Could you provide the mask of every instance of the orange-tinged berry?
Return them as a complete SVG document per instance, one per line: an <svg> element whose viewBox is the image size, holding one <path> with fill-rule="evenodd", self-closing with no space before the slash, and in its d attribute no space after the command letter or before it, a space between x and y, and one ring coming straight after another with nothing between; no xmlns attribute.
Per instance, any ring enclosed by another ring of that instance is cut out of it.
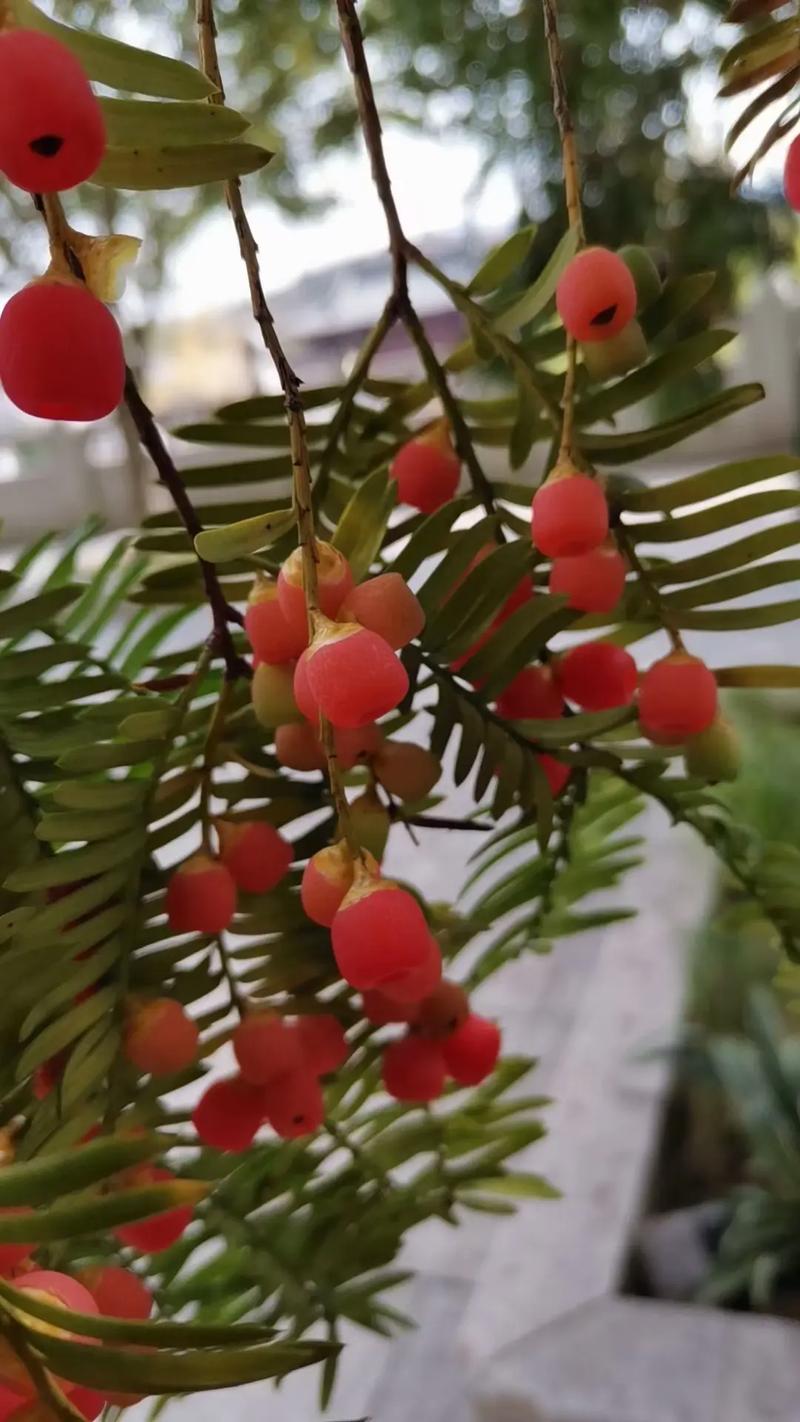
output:
<svg viewBox="0 0 800 1422"><path fill-rule="evenodd" d="M256 666L251 682L251 700L256 720L266 729L271 730L280 725L302 720L303 713L297 703L294 687L295 669L293 664L275 665L262 662Z"/></svg>
<svg viewBox="0 0 800 1422"><path fill-rule="evenodd" d="M12 403L29 415L48 420L94 422L112 413L122 401L125 375L125 361L119 327L109 310L80 283L49 279L29 284L8 301L0 316L0 382Z"/></svg>
<svg viewBox="0 0 800 1422"><path fill-rule="evenodd" d="M381 728L374 724L368 724L363 726L351 728L338 727L334 729L334 742L337 759L342 769L350 770L356 765L372 758L380 749L384 741L384 734Z"/></svg>
<svg viewBox="0 0 800 1422"><path fill-rule="evenodd" d="M388 1094L400 1101L423 1103L429 1102L440 1096L444 1088L446 1077L446 1070L442 1046L436 1042L419 1036L410 1036L389 1044L383 1051L382 1072L383 1084Z"/></svg>
<svg viewBox="0 0 800 1422"><path fill-rule="evenodd" d="M399 573L387 572L370 579L354 588L348 595L338 612L339 620L356 622L381 636L395 650L402 648L419 635L425 626L425 615L420 602Z"/></svg>
<svg viewBox="0 0 800 1422"><path fill-rule="evenodd" d="M130 1270L118 1266L102 1265L80 1271L79 1280L94 1298L100 1312L104 1316L141 1321L146 1321L151 1315L154 1301L152 1295L142 1279Z"/></svg>
<svg viewBox="0 0 800 1422"><path fill-rule="evenodd" d="M223 865L206 853L198 853L187 860L173 872L167 888L166 907L171 929L177 933L196 932L214 934L221 932L229 926L236 909L236 886L230 871Z"/></svg>
<svg viewBox="0 0 800 1422"><path fill-rule="evenodd" d="M716 678L703 661L680 651L671 654L652 665L642 677L639 695L639 716L642 732L657 744L680 744L706 730L716 718L718 699Z"/></svg>
<svg viewBox="0 0 800 1422"><path fill-rule="evenodd" d="M239 1075L212 1083L200 1099L192 1115L192 1121L197 1134L204 1144L226 1152L238 1153L248 1148L252 1143L265 1116L265 1102L264 1089L251 1083Z"/></svg>
<svg viewBox="0 0 800 1422"><path fill-rule="evenodd" d="M329 624L315 636L308 653L307 674L310 691L322 714L336 727L352 728L366 726L396 707L408 690L408 676L402 663L380 636L354 623Z"/></svg>
<svg viewBox="0 0 800 1422"><path fill-rule="evenodd" d="M304 911L312 921L329 928L353 881L354 871L353 859L345 840L321 849L310 858L304 870L301 885L301 900Z"/></svg>
<svg viewBox="0 0 800 1422"><path fill-rule="evenodd" d="M588 247L576 255L564 270L556 289L557 309L565 328L573 338L583 343L604 341L620 332L637 314L637 292L634 279L624 260L610 250L600 247Z"/></svg>
<svg viewBox="0 0 800 1422"><path fill-rule="evenodd" d="M302 1062L301 1042L295 1028L277 1014L270 1012L256 1012L245 1016L235 1029L232 1039L234 1054L242 1076L249 1083L260 1086L299 1067Z"/></svg>
<svg viewBox="0 0 800 1422"><path fill-rule="evenodd" d="M552 558L574 557L591 551L602 544L608 533L609 515L605 494L597 481L566 466L557 466L535 493L532 504L532 538L537 549L546 556Z"/></svg>
<svg viewBox="0 0 800 1422"><path fill-rule="evenodd" d="M389 982L422 966L430 956L430 934L425 917L417 901L410 893L391 881L376 878L358 868L353 883L334 918L331 931L333 950L341 976L357 989L379 988L386 990Z"/></svg>
<svg viewBox="0 0 800 1422"><path fill-rule="evenodd" d="M326 766L326 756L313 726L306 721L278 726L275 731L275 754L280 764L289 769L305 772L324 770Z"/></svg>
<svg viewBox="0 0 800 1422"><path fill-rule="evenodd" d="M638 683L638 673L635 661L627 650L610 642L592 641L573 648L563 655L556 666L557 679L565 698L583 710L593 712L625 706L633 699Z"/></svg>
<svg viewBox="0 0 800 1422"><path fill-rule="evenodd" d="M183 1071L195 1061L198 1053L199 1031L196 1023L180 1003L169 997L151 1000L132 1002L127 1013L123 1042L125 1056L139 1072L157 1077Z"/></svg>
<svg viewBox="0 0 800 1422"><path fill-rule="evenodd" d="M550 594L567 596L570 608L587 613L605 613L613 611L619 603L625 588L626 564L621 554L614 548L602 547L581 555L559 558L553 561L549 582Z"/></svg>
<svg viewBox="0 0 800 1422"><path fill-rule="evenodd" d="M469 1015L469 1001L466 991L460 985L444 979L428 998L422 1001L415 1019L417 1029L433 1039L442 1039L448 1036L463 1024Z"/></svg>
<svg viewBox="0 0 800 1422"><path fill-rule="evenodd" d="M439 421L427 431L406 442L397 452L390 468L390 476L397 481L399 500L428 514L448 503L455 495L460 480L460 461L452 445L447 421Z"/></svg>
<svg viewBox="0 0 800 1422"><path fill-rule="evenodd" d="M320 608L327 617L334 618L345 598L353 587L353 576L347 558L329 543L318 540L316 544L318 594ZM277 586L280 606L288 626L294 630L298 636L308 636L308 615L303 584L303 552L298 547L285 561L279 574Z"/></svg>
<svg viewBox="0 0 800 1422"><path fill-rule="evenodd" d="M373 767L376 778L388 793L407 803L423 799L430 793L441 777L442 769L441 763L427 748L408 742L390 740L386 742L375 759Z"/></svg>
<svg viewBox="0 0 800 1422"><path fill-rule="evenodd" d="M317 1014L298 1018L295 1024L306 1065L317 1076L326 1075L338 1069L348 1058L350 1049L341 1023L332 1014Z"/></svg>
<svg viewBox="0 0 800 1422"><path fill-rule="evenodd" d="M168 1248L184 1234L194 1216L191 1205L178 1205L144 1219L116 1227L112 1231L122 1243L144 1254L158 1253ZM176 1178L173 1172L164 1167L146 1165L135 1168L130 1177L130 1184L142 1187L170 1182Z"/></svg>
<svg viewBox="0 0 800 1422"><path fill-rule="evenodd" d="M250 593L245 618L245 629L253 651L262 663L281 664L297 659L308 644L307 626L300 629L288 623L280 606L276 581L259 572Z"/></svg>
<svg viewBox="0 0 800 1422"><path fill-rule="evenodd" d="M559 719L564 709L564 700L550 666L530 666L520 671L497 698L497 710L505 718L511 720L542 719Z"/></svg>
<svg viewBox="0 0 800 1422"><path fill-rule="evenodd" d="M475 1014L470 1014L462 1024L444 1041L442 1049L447 1071L460 1084L466 1086L477 1085L487 1078L495 1068L499 1055L501 1043L501 1033L495 1023Z"/></svg>
<svg viewBox="0 0 800 1422"><path fill-rule="evenodd" d="M220 844L220 860L229 871L237 887L246 893L259 894L271 891L286 877L293 859L293 848L273 826L265 821L236 821L220 819L215 822Z"/></svg>
<svg viewBox="0 0 800 1422"><path fill-rule="evenodd" d="M442 961L440 948L435 938L431 934L426 957L418 966L387 980L382 984L383 992L401 1002L422 1002L434 991L441 981L442 971Z"/></svg>
<svg viewBox="0 0 800 1422"><path fill-rule="evenodd" d="M317 1078L308 1068L301 1068L273 1081L265 1088L266 1118L275 1132L284 1139L294 1139L314 1133L323 1124L325 1112L323 1095Z"/></svg>

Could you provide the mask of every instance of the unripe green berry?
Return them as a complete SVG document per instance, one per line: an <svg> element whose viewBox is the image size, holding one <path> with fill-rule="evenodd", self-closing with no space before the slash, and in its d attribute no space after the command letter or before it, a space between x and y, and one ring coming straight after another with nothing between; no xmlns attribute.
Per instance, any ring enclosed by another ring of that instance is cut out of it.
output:
<svg viewBox="0 0 800 1422"><path fill-rule="evenodd" d="M593 382L602 383L614 377L621 376L639 367L646 361L648 354L647 344L640 323L635 318L620 333L603 343L589 343L582 347L584 365L588 374Z"/></svg>
<svg viewBox="0 0 800 1422"><path fill-rule="evenodd" d="M251 696L253 708L257 721L268 730L289 723L302 721L303 717L297 706L293 689L293 664L277 665L262 663L255 670L251 685Z"/></svg>
<svg viewBox="0 0 800 1422"><path fill-rule="evenodd" d="M741 750L738 736L732 725L719 715L706 730L690 738L685 745L684 756L687 773L711 782L733 781L737 778L741 764Z"/></svg>
<svg viewBox="0 0 800 1422"><path fill-rule="evenodd" d="M350 803L350 818L353 831L360 846L368 851L379 863L383 856L390 831L390 820L386 810L376 794L371 790L367 790Z"/></svg>
<svg viewBox="0 0 800 1422"><path fill-rule="evenodd" d="M644 247L636 244L628 244L619 249L618 254L625 263L634 279L637 296L637 311L641 312L647 309L661 293L663 282L659 271L650 251Z"/></svg>

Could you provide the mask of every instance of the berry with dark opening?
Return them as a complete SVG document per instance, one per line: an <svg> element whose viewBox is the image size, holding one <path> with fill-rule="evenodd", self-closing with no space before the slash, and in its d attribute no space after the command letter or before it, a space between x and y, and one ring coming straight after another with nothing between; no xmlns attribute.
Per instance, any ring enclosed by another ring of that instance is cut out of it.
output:
<svg viewBox="0 0 800 1422"><path fill-rule="evenodd" d="M326 759L324 751L313 727L309 722L304 721L278 726L275 731L275 754L280 764L289 769L306 772L326 769Z"/></svg>
<svg viewBox="0 0 800 1422"><path fill-rule="evenodd" d="M192 1220L193 1210L190 1205L177 1205L150 1217L114 1228L113 1232L123 1244L145 1254L158 1253L168 1248L182 1236ZM163 1167L145 1165L137 1168L129 1174L129 1183L133 1186L145 1187L172 1181L176 1178L173 1172Z"/></svg>
<svg viewBox="0 0 800 1422"><path fill-rule="evenodd" d="M259 572L248 599L248 605L245 615L245 629L254 652L261 662L269 664L281 664L297 659L308 644L307 628L298 629L288 623L279 603L277 583L272 579Z"/></svg>
<svg viewBox="0 0 800 1422"><path fill-rule="evenodd" d="M228 927L236 911L236 885L228 868L202 851L188 859L173 872L167 888L166 909L171 929L177 933L197 932L215 935Z"/></svg>
<svg viewBox="0 0 800 1422"><path fill-rule="evenodd" d="M274 665L263 662L256 666L251 683L251 699L255 716L260 725L270 730L280 725L301 721L304 713L300 709L297 702L294 687L295 669L292 664Z"/></svg>
<svg viewBox="0 0 800 1422"><path fill-rule="evenodd" d="M306 666L309 686L322 714L336 727L354 728L367 725L396 707L408 690L408 676L402 663L380 636L354 623L334 624L329 622L315 637L309 649Z"/></svg>
<svg viewBox="0 0 800 1422"><path fill-rule="evenodd" d="M399 1001L376 989L362 992L362 1009L364 1017L375 1026L404 1023L409 1024L416 1021L421 1007L421 1002L408 1003Z"/></svg>
<svg viewBox="0 0 800 1422"><path fill-rule="evenodd" d="M620 248L617 254L628 268L633 278L637 296L637 311L642 312L650 306L661 293L663 285L663 278L651 251L639 244L627 244Z"/></svg>
<svg viewBox="0 0 800 1422"><path fill-rule="evenodd" d="M122 400L125 375L125 364L120 331L112 314L82 284L64 279L46 279L28 284L8 301L0 315L0 381L10 401L25 413L47 420L87 422L97 421L113 412Z"/></svg>
<svg viewBox="0 0 800 1422"><path fill-rule="evenodd" d="M446 1070L442 1046L437 1042L417 1036L409 1036L392 1043L383 1050L382 1077L386 1092L398 1101L424 1103L432 1101L441 1095L446 1082Z"/></svg>
<svg viewBox="0 0 800 1422"><path fill-rule="evenodd" d="M218 819L216 825L220 846L220 860L230 873L237 887L246 893L259 894L270 892L286 877L293 859L293 848L273 826L265 821L237 821Z"/></svg>
<svg viewBox="0 0 800 1422"><path fill-rule="evenodd" d="M644 333L638 321L634 319L619 333L603 343L589 343L582 348L584 366L592 382L602 383L638 368L648 359L648 348Z"/></svg>
<svg viewBox="0 0 800 1422"><path fill-rule="evenodd" d="M571 773L570 767L547 754L541 754L537 756L537 761L548 783L552 795L556 798L561 794L569 780Z"/></svg>
<svg viewBox="0 0 800 1422"><path fill-rule="evenodd" d="M796 138L790 145L786 155L784 174L784 189L787 202L794 211L800 212L800 139Z"/></svg>
<svg viewBox="0 0 800 1422"><path fill-rule="evenodd" d="M459 1028L467 1019L470 1012L468 995L462 986L444 979L429 997L421 1003L415 1021L417 1029L433 1039L443 1039Z"/></svg>
<svg viewBox="0 0 800 1422"><path fill-rule="evenodd" d="M430 956L430 934L425 917L417 901L410 893L391 881L377 878L357 863L353 883L334 918L331 931L333 951L342 977L357 989L381 988L386 991L389 982L422 966Z"/></svg>
<svg viewBox="0 0 800 1422"><path fill-rule="evenodd" d="M470 1014L458 1029L448 1037L443 1044L442 1049L447 1071L460 1084L466 1086L477 1085L488 1077L495 1068L499 1055L501 1043L501 1034L496 1024L476 1014Z"/></svg>
<svg viewBox="0 0 800 1422"><path fill-rule="evenodd" d="M161 1076L183 1071L197 1059L199 1031L196 1023L179 1002L170 998L159 998L148 1001L135 999L130 1005L126 1017L123 1046L125 1056L140 1073Z"/></svg>
<svg viewBox="0 0 800 1422"><path fill-rule="evenodd" d="M319 851L310 858L304 870L301 883L301 903L306 914L314 922L329 928L353 881L354 871L353 859L346 842L342 840Z"/></svg>
<svg viewBox="0 0 800 1422"><path fill-rule="evenodd" d="M679 744L704 731L712 724L717 713L717 686L715 677L703 661L683 652L674 652L654 664L643 674L639 695L639 718L643 733L657 744Z"/></svg>
<svg viewBox="0 0 800 1422"><path fill-rule="evenodd" d="M329 543L318 540L316 544L319 607L327 617L332 618L336 616L343 601L353 587L353 576L347 558ZM303 551L298 547L285 561L280 571L277 584L280 607L288 626L293 629L298 637L303 636L307 641L308 631L308 616L303 585Z"/></svg>
<svg viewBox="0 0 800 1422"><path fill-rule="evenodd" d="M313 1133L323 1124L325 1113L324 1100L317 1077L306 1068L296 1070L272 1082L265 1088L266 1118L273 1130L284 1139L293 1139Z"/></svg>
<svg viewBox="0 0 800 1422"><path fill-rule="evenodd" d="M382 985L383 993L401 1002L421 1002L431 994L441 982L442 970L441 950L435 938L431 934L425 959L416 968L385 981Z"/></svg>
<svg viewBox="0 0 800 1422"><path fill-rule="evenodd" d="M398 482L398 499L428 515L447 503L456 495L460 477L460 461L452 445L449 425L446 420L440 420L428 430L405 443L397 452L390 468L390 476Z"/></svg>
<svg viewBox="0 0 800 1422"><path fill-rule="evenodd" d="M428 749L410 742L394 741L390 740L384 745L375 758L373 767L376 778L388 793L406 802L413 802L425 798L436 785L442 774L441 762Z"/></svg>
<svg viewBox="0 0 800 1422"><path fill-rule="evenodd" d="M582 343L602 342L617 334L635 317L637 308L637 288L631 272L621 256L601 247L589 247L578 253L564 270L556 288L556 302L559 315L565 328L572 337Z"/></svg>
<svg viewBox="0 0 800 1422"><path fill-rule="evenodd" d="M29 1257L37 1246L33 1243L0 1243L0 1276L7 1277ZM11 1217L15 1217L32 1213L31 1208L27 1206L5 1206L0 1211L0 1219Z"/></svg>
<svg viewBox="0 0 800 1422"><path fill-rule="evenodd" d="M14 185L32 193L65 191L90 178L102 159L107 141L102 111L79 60L56 39L42 32L20 28L5 30L0 35L0 88L4 97L0 112L0 168Z"/></svg>
<svg viewBox="0 0 800 1422"><path fill-rule="evenodd" d="M296 1029L277 1014L270 1012L257 1012L245 1016L235 1029L232 1039L234 1054L242 1076L250 1084L261 1086L298 1068L302 1063L302 1047Z"/></svg>
<svg viewBox="0 0 800 1422"><path fill-rule="evenodd" d="M592 641L574 647L561 657L556 667L556 676L564 696L582 710L593 712L625 706L633 699L638 683L638 673L635 661L627 650L605 641Z"/></svg>
<svg viewBox="0 0 800 1422"><path fill-rule="evenodd" d="M373 789L369 788L351 802L350 807L351 828L358 845L379 863L383 857L391 828L391 822L386 809Z"/></svg>
<svg viewBox="0 0 800 1422"><path fill-rule="evenodd" d="M264 1089L251 1083L240 1076L215 1081L206 1090L193 1111L192 1120L196 1133L205 1144L220 1150L237 1153L249 1148L265 1116L265 1102Z"/></svg>
<svg viewBox="0 0 800 1422"><path fill-rule="evenodd" d="M714 783L734 781L738 776L741 766L741 747L738 735L731 723L718 715L706 730L688 739L684 749L684 757L687 773Z"/></svg>
<svg viewBox="0 0 800 1422"><path fill-rule="evenodd" d="M376 755L384 741L384 734L381 728L372 723L363 726L352 728L339 727L334 729L334 742L337 759L342 769L348 770Z"/></svg>
<svg viewBox="0 0 800 1422"><path fill-rule="evenodd" d="M293 681L293 693L296 705L302 716L316 727L319 719L319 707L311 688L308 676L308 666L309 654L307 649L299 659L294 670Z"/></svg>
<svg viewBox="0 0 800 1422"><path fill-rule="evenodd" d="M624 591L627 571L623 556L614 548L605 546L581 555L555 559L552 565L549 583L550 594L567 596L570 608L586 613L605 613L613 611L618 605Z"/></svg>
<svg viewBox="0 0 800 1422"><path fill-rule="evenodd" d="M402 648L419 635L425 626L425 615L420 602L399 573L388 572L370 579L354 588L348 595L339 610L338 620L356 622L381 636L395 650Z"/></svg>
<svg viewBox="0 0 800 1422"><path fill-rule="evenodd" d="M532 538L537 549L546 556L552 558L570 557L589 552L598 547L607 536L609 515L606 498L599 482L563 463L555 468L534 495L532 506Z"/></svg>
<svg viewBox="0 0 800 1422"><path fill-rule="evenodd" d="M79 1276L80 1281L91 1293L102 1315L115 1318L145 1321L150 1317L153 1307L153 1296L143 1281L129 1269L108 1265L84 1269Z"/></svg>
<svg viewBox="0 0 800 1422"><path fill-rule="evenodd" d="M338 1069L347 1059L350 1051L342 1024L331 1014L320 1014L301 1017L297 1019L295 1026L301 1045L302 1052L307 1066L317 1076L326 1075Z"/></svg>
<svg viewBox="0 0 800 1422"><path fill-rule="evenodd" d="M534 666L523 668L513 679L497 699L497 709L502 716L510 720L541 719L559 719L564 709L564 700L550 666Z"/></svg>

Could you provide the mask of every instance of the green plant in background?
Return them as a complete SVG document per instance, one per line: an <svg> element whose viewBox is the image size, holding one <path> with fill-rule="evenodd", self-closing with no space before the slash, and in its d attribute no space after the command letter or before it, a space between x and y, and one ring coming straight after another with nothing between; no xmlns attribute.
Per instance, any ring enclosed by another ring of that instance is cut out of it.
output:
<svg viewBox="0 0 800 1422"><path fill-rule="evenodd" d="M130 371L118 371L124 402L168 505L115 545L88 583L78 560L95 528L27 549L0 578L0 808L4 826L0 1112L9 1162L0 1181L0 1382L40 1396L49 1417L89 1416L101 1401L235 1385L321 1363L321 1400L328 1403L345 1321L386 1333L402 1322L385 1295L406 1276L394 1265L406 1231L431 1216L455 1223L461 1209L507 1213L515 1197L548 1197L554 1189L512 1159L541 1136L540 1098L510 1093L533 1063L497 1055L498 1031L470 1012L458 985L435 986L441 963L470 991L520 953L629 914L590 896L615 888L642 850L629 825L649 799L709 844L793 961L800 957L797 849L752 834L703 775L683 773L676 759L716 720L717 687L797 688L800 669L773 665L705 667L687 648L694 632L743 632L797 620L798 600L751 601L754 594L796 582L797 562L769 558L800 538L793 519L759 533L750 521L796 510L800 495L758 485L800 468L796 455L756 456L652 486L631 472L635 465L760 400L758 384L716 393L668 421L615 423L727 344L729 331L676 335L676 323L706 298L714 275L677 275L641 284L647 253L632 262L586 247L576 156L554 0L542 3L570 220L536 282L507 294L533 237L527 230L494 250L467 286L453 282L407 239L391 188L362 31L352 0L335 5L389 242L392 278L385 305L344 386L302 390L266 304L240 178L268 161L225 105L211 0L198 0L199 70L76 29L56 32L99 84L149 97L103 103L113 138L98 178L147 190L224 181L259 332L283 393L235 402L177 436L220 453L179 471ZM464 903L429 905L377 875L363 844L376 853L386 835L456 833L484 836ZM108 246L75 232L55 191L34 197L51 253L44 283L19 294L29 303L76 299L87 312L106 287ZM65 1287L121 1264L146 1282L157 1303L157 1322L97 1314ZM409 270L426 271L462 314L469 335L442 361L432 347L409 293ZM55 328L30 368L16 363L30 324L9 344L7 307L0 329L4 384L31 405L62 387L50 364ZM423 789L408 794L390 767L395 733L411 723L428 748ZM262 600L300 650L252 669L247 656ZM420 358L416 381L374 379L372 359L398 324ZM415 625L397 640L367 605L380 575L390 572ZM272 1079L244 1069L244 1039L254 1023L286 1057ZM472 807L456 817L436 813L435 760L445 755ZM211 1059L233 1041L244 1076L206 1090L193 1110ZM641 682L625 649L656 632L669 649ZM463 383L501 362L512 388L499 398L464 392ZM344 865L331 913L310 912L310 883ZM534 497L532 546L523 468L536 450L551 472ZM243 833L291 860L265 885L266 853L237 858ZM3 17L48 34L53 24L23 0ZM587 676L559 636L569 630L603 665ZM23 150L24 166L60 152L50 129ZM620 318L601 369L584 349ZM14 1273L33 1256L59 1295ZM490 478L484 449L507 451L509 470ZM151 1026L168 1011L182 1045Z"/></svg>

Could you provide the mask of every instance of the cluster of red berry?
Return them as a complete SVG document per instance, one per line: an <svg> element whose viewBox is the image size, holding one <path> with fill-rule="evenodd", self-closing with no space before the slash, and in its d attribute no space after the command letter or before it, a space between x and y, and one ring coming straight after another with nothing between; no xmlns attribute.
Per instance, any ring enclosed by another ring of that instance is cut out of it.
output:
<svg viewBox="0 0 800 1422"><path fill-rule="evenodd" d="M10 400L28 414L51 420L94 421L112 412L122 399L126 367L119 328L108 310L61 261L9 300L0 317L0 380ZM0 32L0 169L11 182L29 192L46 194L70 188L92 176L105 154L106 138L102 111L80 63L67 48L51 36L24 28Z"/></svg>

